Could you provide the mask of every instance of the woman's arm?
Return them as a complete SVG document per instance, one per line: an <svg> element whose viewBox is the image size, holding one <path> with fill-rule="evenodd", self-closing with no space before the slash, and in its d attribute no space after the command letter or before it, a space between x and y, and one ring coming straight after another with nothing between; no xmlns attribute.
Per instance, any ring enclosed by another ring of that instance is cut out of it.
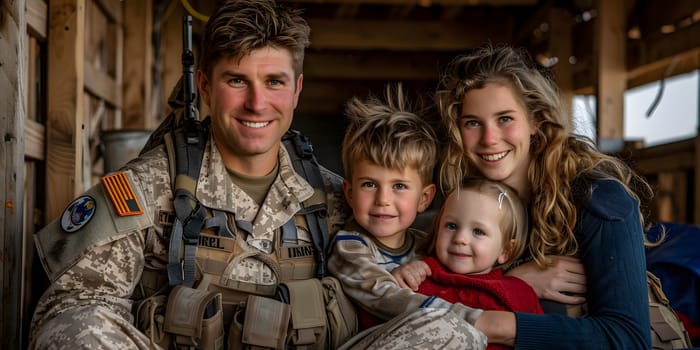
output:
<svg viewBox="0 0 700 350"><path fill-rule="evenodd" d="M585 302L586 282L584 267L580 260L577 258L565 256L547 256L548 264L545 268L541 268L533 261L529 261L509 270L506 275L517 277L525 281L533 288L540 299L546 299L565 304L580 304Z"/></svg>
<svg viewBox="0 0 700 350"><path fill-rule="evenodd" d="M614 181L598 181L587 206L579 211L579 220L576 230L580 258L586 272L588 313L587 317L571 318L560 315L538 315L515 313L516 331L515 346L519 349L538 349L554 347L558 349L648 349L650 345L650 327L642 227L639 218L637 202L631 198L620 184Z"/></svg>

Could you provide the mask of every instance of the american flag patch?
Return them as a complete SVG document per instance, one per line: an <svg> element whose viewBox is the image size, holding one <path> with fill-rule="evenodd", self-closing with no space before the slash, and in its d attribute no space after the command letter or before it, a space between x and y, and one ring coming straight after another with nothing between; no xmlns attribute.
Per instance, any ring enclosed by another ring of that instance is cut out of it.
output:
<svg viewBox="0 0 700 350"><path fill-rule="evenodd" d="M120 172L114 174L102 177L101 180L119 216L141 215L143 212L138 202L132 187L124 172Z"/></svg>

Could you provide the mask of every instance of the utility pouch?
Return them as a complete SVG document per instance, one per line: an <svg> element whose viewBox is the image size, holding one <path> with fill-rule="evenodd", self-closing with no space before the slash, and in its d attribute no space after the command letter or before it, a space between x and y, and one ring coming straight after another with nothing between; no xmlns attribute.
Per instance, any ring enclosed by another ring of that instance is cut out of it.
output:
<svg viewBox="0 0 700 350"><path fill-rule="evenodd" d="M136 318L137 326L142 332L148 336L152 344L156 344L163 348L168 348L170 342L170 338L169 334L165 332L164 327L165 318L164 316L166 304L166 295L156 295L141 301L137 304L136 311Z"/></svg>
<svg viewBox="0 0 700 350"><path fill-rule="evenodd" d="M339 280L334 277L326 276L321 281L323 288L326 311L326 315L328 320L328 339L327 341L329 349L337 349L358 332L358 321L355 307L344 293Z"/></svg>
<svg viewBox="0 0 700 350"><path fill-rule="evenodd" d="M165 331L175 336L175 343L181 346L193 347L197 349L216 350L223 349L224 341L222 301L222 297L220 293L209 292L204 290L190 288L179 284L171 292L168 299L164 326Z"/></svg>
<svg viewBox="0 0 700 350"><path fill-rule="evenodd" d="M291 310L290 305L269 298L252 295L250 295L247 301L241 339L243 344L249 345L253 347L258 347L276 349L285 349L285 345L287 336L287 331ZM231 326L235 326L235 319Z"/></svg>
<svg viewBox="0 0 700 350"><path fill-rule="evenodd" d="M317 279L307 279L284 282L289 291L289 299L291 306L291 345L308 349L325 349L327 332L326 327L327 323L326 310L321 282Z"/></svg>
<svg viewBox="0 0 700 350"><path fill-rule="evenodd" d="M692 346L689 335L683 324L675 313L662 289L661 283L658 277L647 271L647 279L649 299L650 315L651 327L652 349L684 349Z"/></svg>

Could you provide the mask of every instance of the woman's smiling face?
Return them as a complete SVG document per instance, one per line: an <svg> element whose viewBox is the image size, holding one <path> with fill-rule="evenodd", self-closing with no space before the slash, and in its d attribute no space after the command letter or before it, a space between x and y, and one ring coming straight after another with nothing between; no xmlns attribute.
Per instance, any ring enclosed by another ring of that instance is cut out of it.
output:
<svg viewBox="0 0 700 350"><path fill-rule="evenodd" d="M526 193L527 181L527 171L530 160L530 147L531 137L536 131L526 109L517 97L514 88L508 83L488 83L483 88L470 90L464 95L461 112L458 123L465 153L471 165L475 167L486 178L497 181L502 181L516 189L520 193Z"/></svg>

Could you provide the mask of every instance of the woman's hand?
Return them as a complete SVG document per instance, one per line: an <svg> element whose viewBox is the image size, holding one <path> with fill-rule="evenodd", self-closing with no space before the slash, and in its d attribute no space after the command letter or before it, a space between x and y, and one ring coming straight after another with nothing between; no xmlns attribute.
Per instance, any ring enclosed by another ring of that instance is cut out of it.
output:
<svg viewBox="0 0 700 350"><path fill-rule="evenodd" d="M397 267L392 270L391 273L398 283L400 287L417 291L420 285L427 277L431 275L431 271L429 267L424 261L416 260Z"/></svg>
<svg viewBox="0 0 700 350"><path fill-rule="evenodd" d="M547 256L548 262L547 267L542 269L533 261L525 263L508 271L507 275L517 277L527 282L535 291L538 297L542 299L546 299L566 304L579 304L585 302L586 281L584 268L579 259L573 257L561 256Z"/></svg>
<svg viewBox="0 0 700 350"><path fill-rule="evenodd" d="M473 326L486 335L489 343L495 343L502 344L513 347L516 334L516 322L514 313L505 311L490 311L486 310L479 317Z"/></svg>

